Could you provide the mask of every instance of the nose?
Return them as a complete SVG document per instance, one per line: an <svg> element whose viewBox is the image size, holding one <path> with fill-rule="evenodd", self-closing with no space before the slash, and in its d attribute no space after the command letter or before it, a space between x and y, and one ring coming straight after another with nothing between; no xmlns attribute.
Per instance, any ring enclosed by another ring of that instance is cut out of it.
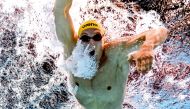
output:
<svg viewBox="0 0 190 109"><path fill-rule="evenodd" d="M92 39L91 38L89 43L93 45L95 45L95 41Z"/></svg>

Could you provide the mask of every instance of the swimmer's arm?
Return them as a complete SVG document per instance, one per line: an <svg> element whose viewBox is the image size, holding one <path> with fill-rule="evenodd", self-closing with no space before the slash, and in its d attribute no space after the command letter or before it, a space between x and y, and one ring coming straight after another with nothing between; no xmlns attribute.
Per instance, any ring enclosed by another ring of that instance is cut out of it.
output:
<svg viewBox="0 0 190 109"><path fill-rule="evenodd" d="M167 29L164 27L159 27L161 28L153 29L149 30L134 36L129 40L128 40L126 45L129 46L134 45L132 44L138 43L143 41L143 43L140 47L141 50L142 48L145 49L145 48L148 49L153 49L166 40L167 37L169 32L168 29Z"/></svg>
<svg viewBox="0 0 190 109"><path fill-rule="evenodd" d="M76 43L76 35L74 29L73 23L71 19L71 17L69 13L69 10L72 4L72 0L56 0L54 8L54 12L55 20L56 31L59 41L61 41L64 45L64 52L66 57L67 57L72 54L71 53Z"/></svg>
<svg viewBox="0 0 190 109"><path fill-rule="evenodd" d="M129 39L129 43L131 43L129 46L136 45L140 45L139 41L140 41L144 44L141 45L139 50L132 52L128 55L128 59L130 63L136 62L136 69L144 74L152 68L152 64L154 55L154 53L153 49L166 40L167 37L169 32L168 31L167 29L162 27L163 28L152 29L144 32L136 36L130 40ZM137 44L131 44L134 43L136 43Z"/></svg>
<svg viewBox="0 0 190 109"><path fill-rule="evenodd" d="M129 51L131 51L134 47L132 46L138 46L136 47L141 49L131 52L128 56L128 60L130 63L134 63L135 62L136 67L137 71L141 71L143 74L148 72L145 72L149 70L150 70L152 65L153 59L153 49L159 45L161 43L165 41L169 33L167 29L163 27L155 29L153 29L146 31L137 35L131 36L130 38L126 37L123 37L115 40L111 42L106 44L105 48L108 48L112 46L116 46L118 47L125 48Z"/></svg>
<svg viewBox="0 0 190 109"><path fill-rule="evenodd" d="M153 29L149 30L136 35L130 36L121 37L114 40L105 44L104 47L107 48L114 46L128 47L131 47L137 44L138 43L143 42L143 43L140 48L144 48L153 49L161 43L165 41L168 35L168 30L166 28L162 27L155 29Z"/></svg>

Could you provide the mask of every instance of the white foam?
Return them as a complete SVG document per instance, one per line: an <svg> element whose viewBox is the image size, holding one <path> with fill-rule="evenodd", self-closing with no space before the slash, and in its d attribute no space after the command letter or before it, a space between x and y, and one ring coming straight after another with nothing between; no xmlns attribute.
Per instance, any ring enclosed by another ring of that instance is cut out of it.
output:
<svg viewBox="0 0 190 109"><path fill-rule="evenodd" d="M97 71L97 69L98 65L94 56L90 56L89 53L91 51L95 49L96 48L91 48L90 45L88 45L86 46L81 43L81 41L78 41L76 46L73 51L71 56L66 60L66 66L67 70L69 70L74 76L79 77L86 79L92 79L92 77L94 77Z"/></svg>

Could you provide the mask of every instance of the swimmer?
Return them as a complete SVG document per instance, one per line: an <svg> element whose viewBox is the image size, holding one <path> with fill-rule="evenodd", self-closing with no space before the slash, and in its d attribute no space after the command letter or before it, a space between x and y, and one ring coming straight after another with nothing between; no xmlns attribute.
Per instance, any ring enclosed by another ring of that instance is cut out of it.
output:
<svg viewBox="0 0 190 109"><path fill-rule="evenodd" d="M161 43L165 41L168 35L168 30L164 27L149 30L133 36L131 38L125 37L118 38L112 41L106 42L105 39L105 30L100 23L95 20L88 20L83 23L80 27L77 34L75 33L69 10L72 4L72 0L56 0L54 9L55 23L56 27L56 31L58 38L64 45L64 55L66 59L66 63L68 70L70 73L70 83L73 88L77 87L75 94L74 92L76 98L80 104L84 109L122 109L122 104L124 96L124 91L129 71L129 64L133 62L136 63L136 68L139 72L144 74L151 69L153 58L153 49ZM134 46L138 46L138 49L136 50Z"/></svg>

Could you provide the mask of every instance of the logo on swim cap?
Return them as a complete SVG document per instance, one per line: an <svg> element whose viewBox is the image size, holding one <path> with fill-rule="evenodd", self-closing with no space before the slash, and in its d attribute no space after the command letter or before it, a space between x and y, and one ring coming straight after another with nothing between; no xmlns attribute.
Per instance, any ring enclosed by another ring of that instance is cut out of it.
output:
<svg viewBox="0 0 190 109"><path fill-rule="evenodd" d="M89 26L94 26L98 27L98 25L94 23L89 23L82 26L83 29Z"/></svg>
<svg viewBox="0 0 190 109"><path fill-rule="evenodd" d="M78 33L78 37L80 37L81 34L84 30L92 28L93 30L93 28L98 29L100 30L103 35L104 33L104 28L103 30L102 25L95 20L89 20L85 22L79 27Z"/></svg>

